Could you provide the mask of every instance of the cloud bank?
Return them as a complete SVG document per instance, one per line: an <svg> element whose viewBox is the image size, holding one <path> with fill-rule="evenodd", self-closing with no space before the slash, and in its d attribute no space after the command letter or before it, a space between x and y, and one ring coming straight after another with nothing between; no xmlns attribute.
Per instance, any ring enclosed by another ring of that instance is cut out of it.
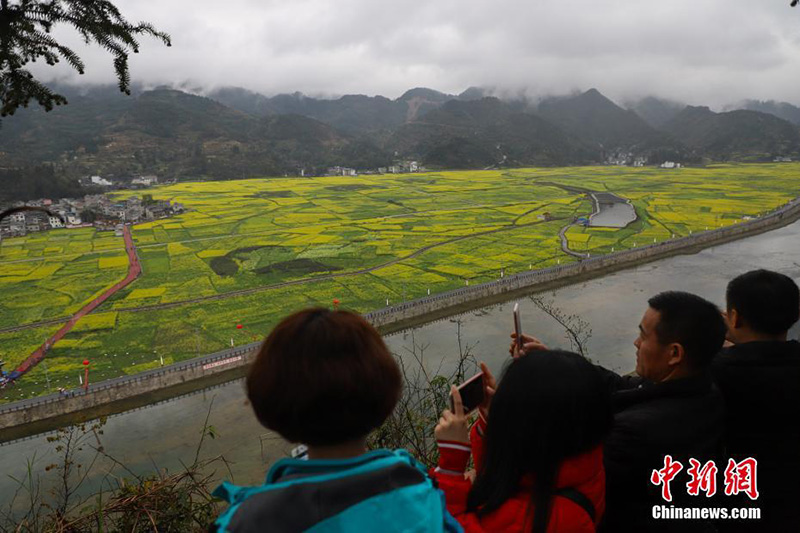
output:
<svg viewBox="0 0 800 533"><path fill-rule="evenodd" d="M785 100L800 105L800 8L789 8L789 0L671 0L665 3L628 0L424 0L398 0L390 3L371 0L192 0L120 0L116 3L130 21L147 21L173 36L173 48L143 38L141 53L131 58L132 80L148 85L167 84L203 90L225 86L239 86L266 94L300 91L310 95L377 94L395 98L411 87L422 86L456 94L471 86L494 87L503 92L526 92L532 95L558 94L595 87L618 101L643 95L655 95L694 104L722 105L745 98ZM54 68L37 64L35 73L45 79L85 83L114 83L111 57L96 47L85 47L74 32L58 27L54 35L76 49L87 63L86 75L78 76L63 65Z"/></svg>

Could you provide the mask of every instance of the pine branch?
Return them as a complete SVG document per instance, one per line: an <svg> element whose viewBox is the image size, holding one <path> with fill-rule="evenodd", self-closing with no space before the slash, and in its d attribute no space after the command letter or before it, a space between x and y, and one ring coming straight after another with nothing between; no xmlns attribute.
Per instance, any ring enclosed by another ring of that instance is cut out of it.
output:
<svg viewBox="0 0 800 533"><path fill-rule="evenodd" d="M135 24L127 21L116 6L110 0L23 0L18 4L11 5L9 0L0 0L0 116L10 115L20 107L27 107L32 99L48 111L56 105L66 104L67 100L62 96L53 92L37 80L24 68L27 63L42 59L49 65L54 65L63 59L80 74L84 73L85 65L78 55L70 48L59 43L50 33L53 27L58 24L71 26L78 32L87 44L93 42L112 54L115 73L120 91L130 95L131 80L128 61L130 53L138 53L140 48L139 36L152 37L171 47L171 37L145 21Z"/></svg>

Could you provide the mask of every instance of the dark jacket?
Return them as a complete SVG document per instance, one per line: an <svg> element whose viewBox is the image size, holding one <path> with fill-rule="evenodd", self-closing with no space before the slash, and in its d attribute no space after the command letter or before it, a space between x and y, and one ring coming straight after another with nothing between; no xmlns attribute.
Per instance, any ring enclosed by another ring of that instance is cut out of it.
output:
<svg viewBox="0 0 800 533"><path fill-rule="evenodd" d="M736 504L758 506L761 510L761 519L757 522L727 522L719 524L722 531L741 531L800 532L800 345L797 341L781 342L766 341L743 343L723 350L712 365L712 374L726 401L727 411L724 442L726 455L738 460L753 456L757 461L757 483L760 497L753 503L743 500Z"/></svg>
<svg viewBox="0 0 800 533"><path fill-rule="evenodd" d="M655 520L652 516L653 505L671 505L662 499L661 488L650 482L652 471L663 468L666 454L683 464L683 469L671 483L672 505L686 507L703 506L702 497L689 497L686 490L688 459L694 458L704 463L709 460L716 460L723 431L724 405L722 397L707 374L672 380L656 384L634 376L620 376L602 368L613 392L614 422L605 446L605 463L607 484L606 517L601 530L607 533L665 531L707 531L708 523L699 524L684 520Z"/></svg>

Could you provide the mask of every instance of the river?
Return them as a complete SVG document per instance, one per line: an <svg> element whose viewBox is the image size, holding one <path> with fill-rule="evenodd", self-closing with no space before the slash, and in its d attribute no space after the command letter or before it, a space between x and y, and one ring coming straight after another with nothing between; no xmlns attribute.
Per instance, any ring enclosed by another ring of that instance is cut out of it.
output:
<svg viewBox="0 0 800 533"><path fill-rule="evenodd" d="M634 342L638 324L649 297L661 291L673 289L694 292L722 305L727 281L738 274L756 268L766 268L783 272L800 282L800 221L789 226L760 235L708 249L693 255L677 256L567 287L545 294L565 315L578 315L591 326L592 334L586 345L590 359L620 372L630 372L634 367ZM206 416L216 435L205 440L201 457L225 455L236 483L259 483L271 462L288 453L289 446L260 426L246 404L241 380L190 395L108 418L101 440L106 452L135 472L152 471L154 466L174 472L194 458ZM389 336L386 341L395 353L406 354L413 343L424 347L425 361L434 369L443 361L444 368L456 360L458 352L456 317L460 323L463 344L499 374L508 357L509 334L512 328L511 301ZM54 445L41 436L0 446L0 505L6 505L12 498L17 485L9 476L23 478L28 460L33 461L33 470L41 475L45 487L55 482L55 472L44 473L44 467L55 460ZM520 302L523 331L537 336L552 347L570 348L562 329L527 298L521 298ZM108 460L98 462L98 471L125 475ZM84 489L95 490L104 477L92 476ZM226 469L220 464L213 476L221 480L229 477ZM796 324L790 335L796 339L800 333Z"/></svg>

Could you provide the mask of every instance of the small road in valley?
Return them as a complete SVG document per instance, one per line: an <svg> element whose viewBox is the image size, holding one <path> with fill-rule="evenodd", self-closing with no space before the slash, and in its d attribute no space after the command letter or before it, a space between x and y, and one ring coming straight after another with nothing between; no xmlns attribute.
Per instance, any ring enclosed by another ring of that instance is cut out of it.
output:
<svg viewBox="0 0 800 533"><path fill-rule="evenodd" d="M10 375L10 379L16 379L26 373L43 359L48 351L60 340L73 329L80 319L93 311L114 294L134 281L143 272L136 252L136 248L132 238L129 226L123 226L123 235L129 262L128 273L125 278L106 290L83 307L71 317L67 321L60 329L21 363ZM38 324L32 324L28 327L34 327ZM44 321L50 323L53 321Z"/></svg>

